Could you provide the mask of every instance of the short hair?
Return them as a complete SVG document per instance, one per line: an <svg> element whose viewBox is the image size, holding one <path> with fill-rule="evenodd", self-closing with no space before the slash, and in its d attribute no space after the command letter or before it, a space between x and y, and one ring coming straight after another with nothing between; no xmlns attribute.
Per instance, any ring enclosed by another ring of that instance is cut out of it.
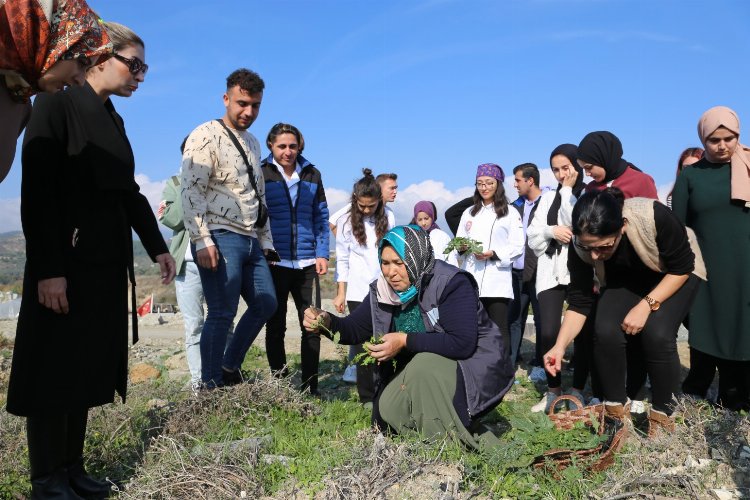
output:
<svg viewBox="0 0 750 500"><path fill-rule="evenodd" d="M538 168L535 164L531 163L524 163L517 166L512 170L515 175L520 170L524 179L532 178L535 186L539 187L540 183L540 173Z"/></svg>
<svg viewBox="0 0 750 500"><path fill-rule="evenodd" d="M139 45L145 49L145 44L139 36L129 28L119 23L108 21L102 23L106 31L110 38L115 53L130 45Z"/></svg>
<svg viewBox="0 0 750 500"><path fill-rule="evenodd" d="M238 86L243 90L249 94L256 94L264 91L265 85L261 77L255 72L245 68L241 68L234 71L228 76L226 81L227 87L227 91L236 86Z"/></svg>
<svg viewBox="0 0 750 500"><path fill-rule="evenodd" d="M396 181L398 176L394 173L383 173L378 175L375 179L379 184L383 183L386 180L392 180Z"/></svg>
<svg viewBox="0 0 750 500"><path fill-rule="evenodd" d="M575 204L572 213L573 226L572 231L574 235L579 236L585 233L597 237L605 237L613 234L622 229L624 222L622 213L624 202L624 194L617 188L611 187L604 190L584 193Z"/></svg>
<svg viewBox="0 0 750 500"><path fill-rule="evenodd" d="M288 133L294 135L298 142L298 152L302 154L305 144L304 138L300 131L293 125L280 122L272 127L267 136L266 143L269 150L270 150L277 137L282 134Z"/></svg>

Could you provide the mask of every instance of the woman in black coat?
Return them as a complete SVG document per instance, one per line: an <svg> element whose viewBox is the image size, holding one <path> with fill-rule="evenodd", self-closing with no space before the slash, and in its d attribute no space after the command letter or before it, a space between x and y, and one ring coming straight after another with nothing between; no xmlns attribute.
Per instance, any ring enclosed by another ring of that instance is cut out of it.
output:
<svg viewBox="0 0 750 500"><path fill-rule="evenodd" d="M110 488L86 475L82 455L88 408L113 402L115 390L124 401L127 381L128 333L128 275L134 287L131 227L135 230L152 259L160 264L162 283L169 283L175 275L174 263L162 238L149 204L134 179L134 157L120 116L116 113L109 96L130 96L144 79L146 68L143 41L124 26L108 23L115 50L113 57L89 70L86 84L55 94L39 94L23 144L21 214L27 253L23 295L8 393L7 411L26 418L33 498L105 498ZM137 341L136 320L133 341Z"/></svg>

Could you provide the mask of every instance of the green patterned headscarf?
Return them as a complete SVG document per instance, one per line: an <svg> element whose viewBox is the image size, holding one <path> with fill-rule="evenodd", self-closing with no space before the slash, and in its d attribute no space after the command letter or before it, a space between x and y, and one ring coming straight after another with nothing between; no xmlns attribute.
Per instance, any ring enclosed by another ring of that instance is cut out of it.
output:
<svg viewBox="0 0 750 500"><path fill-rule="evenodd" d="M435 260L433 250L428 233L416 225L407 225L405 226L397 226L390 230L382 239L379 245L379 258L382 264L382 251L385 245L390 245L404 262L410 282L409 288L401 292L395 291L404 305L418 295L423 275L433 272Z"/></svg>

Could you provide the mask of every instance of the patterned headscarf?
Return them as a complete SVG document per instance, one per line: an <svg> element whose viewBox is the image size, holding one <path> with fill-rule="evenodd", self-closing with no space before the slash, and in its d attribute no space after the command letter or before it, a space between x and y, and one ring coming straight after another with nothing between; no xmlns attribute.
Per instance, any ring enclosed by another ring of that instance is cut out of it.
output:
<svg viewBox="0 0 750 500"><path fill-rule="evenodd" d="M738 142L736 149L730 160L731 166L731 199L743 201L746 205L750 207L750 148ZM698 124L698 134L705 148L709 136L722 126L739 137L740 133L740 122L736 113L728 107L716 106L706 111L701 117Z"/></svg>
<svg viewBox="0 0 750 500"><path fill-rule="evenodd" d="M403 305L418 295L423 276L432 272L434 268L435 260L428 233L416 225L397 226L392 229L384 236L379 245L379 258L382 262L382 251L385 245L390 245L404 262L410 282L409 288L403 292L395 291Z"/></svg>
<svg viewBox="0 0 750 500"><path fill-rule="evenodd" d="M425 230L429 233L434 229L439 229L439 227L436 223L436 215L433 203L429 201L424 201L424 200L416 203L414 207L413 214L413 219L412 224L416 224L417 217L419 212L423 212L432 218L432 223L430 227Z"/></svg>
<svg viewBox="0 0 750 500"><path fill-rule="evenodd" d="M505 175L502 169L499 165L492 163L486 163L484 164L480 164L477 168L476 178L483 176L491 177L497 179L499 183L504 182Z"/></svg>
<svg viewBox="0 0 750 500"><path fill-rule="evenodd" d="M19 98L27 98L38 91L37 82L58 60L76 59L80 57L88 57L94 59L98 56L111 54L113 49L109 36L95 13L90 9L85 0L14 0L5 2L0 8L0 70L6 70L6 84L13 95ZM17 72L20 77L8 74L7 69Z"/></svg>

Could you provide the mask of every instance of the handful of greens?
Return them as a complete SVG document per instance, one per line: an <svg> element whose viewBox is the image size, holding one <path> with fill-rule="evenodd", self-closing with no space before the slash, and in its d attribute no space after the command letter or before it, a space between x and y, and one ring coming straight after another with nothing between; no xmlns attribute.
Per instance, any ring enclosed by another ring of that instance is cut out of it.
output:
<svg viewBox="0 0 750 500"><path fill-rule="evenodd" d="M356 355L352 360L351 364L358 364L364 366L374 364L378 361L370 355L370 351L368 346L374 344L381 344L384 342L382 337L378 337L372 336L371 339L363 344L364 351ZM391 360L394 370L396 367L396 360L395 358Z"/></svg>
<svg viewBox="0 0 750 500"><path fill-rule="evenodd" d="M443 252L444 254L448 254L452 251L463 251L464 248L471 253L483 253L482 243L478 241L470 238L464 237L454 237L447 245Z"/></svg>
<svg viewBox="0 0 750 500"><path fill-rule="evenodd" d="M315 325L314 323L315 328L319 329L321 334L322 334L338 345L340 337L340 332L333 332L328 328L325 325L322 314L324 312L323 310L313 306L310 306L311 309L318 314Z"/></svg>

